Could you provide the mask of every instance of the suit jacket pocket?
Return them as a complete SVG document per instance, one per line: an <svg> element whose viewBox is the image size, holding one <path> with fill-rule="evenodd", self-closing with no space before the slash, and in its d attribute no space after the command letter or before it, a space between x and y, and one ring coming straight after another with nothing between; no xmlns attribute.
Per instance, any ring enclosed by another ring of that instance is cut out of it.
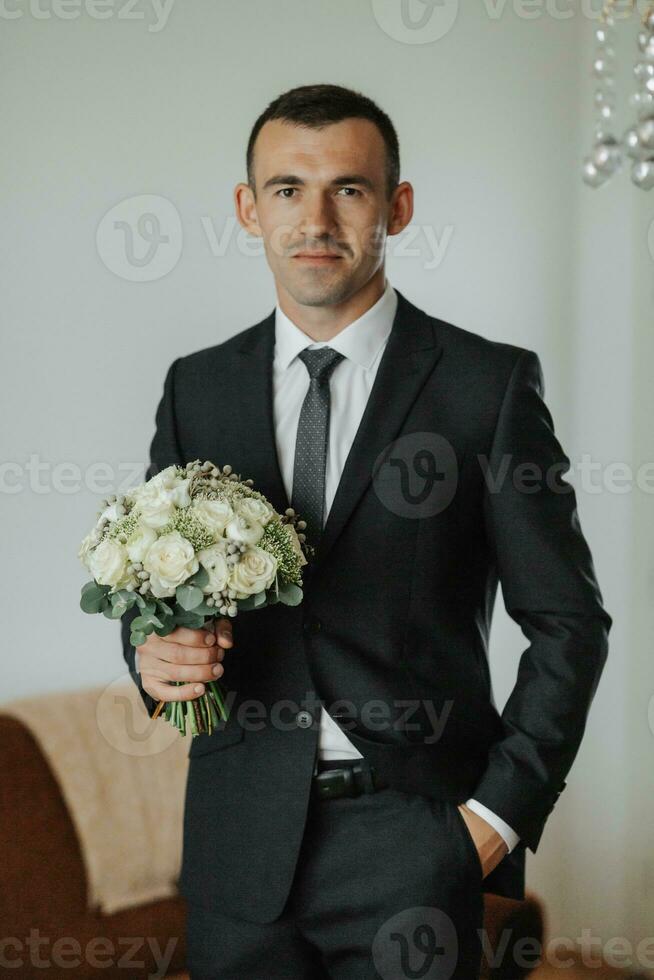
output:
<svg viewBox="0 0 654 980"><path fill-rule="evenodd" d="M469 861L480 884L483 880L483 868L478 850L471 833L463 816L455 801L447 801L447 805L452 811L453 819L459 823L460 834L469 858Z"/></svg>

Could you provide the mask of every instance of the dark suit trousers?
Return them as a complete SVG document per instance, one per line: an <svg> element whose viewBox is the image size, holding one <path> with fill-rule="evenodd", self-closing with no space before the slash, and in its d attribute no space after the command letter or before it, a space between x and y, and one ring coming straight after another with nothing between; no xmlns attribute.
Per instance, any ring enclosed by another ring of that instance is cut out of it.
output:
<svg viewBox="0 0 654 980"><path fill-rule="evenodd" d="M456 804L388 788L372 794L326 800L312 799L290 896L280 917L269 923L253 923L188 903L187 925L188 964L191 980L373 980L450 980L477 980L480 966L483 919L482 871L476 848Z"/></svg>

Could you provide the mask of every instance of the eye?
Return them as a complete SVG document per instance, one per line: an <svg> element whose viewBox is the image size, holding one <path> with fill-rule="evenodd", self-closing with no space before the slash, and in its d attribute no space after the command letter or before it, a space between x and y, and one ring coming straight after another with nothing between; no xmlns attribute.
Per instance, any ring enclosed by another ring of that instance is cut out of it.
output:
<svg viewBox="0 0 654 980"><path fill-rule="evenodd" d="M287 194L291 195L295 192L296 188L292 187L285 187L275 192L275 196L284 196L284 199L290 199ZM362 196L362 192L358 189L350 186L343 186L338 192L345 191L350 192L345 196Z"/></svg>

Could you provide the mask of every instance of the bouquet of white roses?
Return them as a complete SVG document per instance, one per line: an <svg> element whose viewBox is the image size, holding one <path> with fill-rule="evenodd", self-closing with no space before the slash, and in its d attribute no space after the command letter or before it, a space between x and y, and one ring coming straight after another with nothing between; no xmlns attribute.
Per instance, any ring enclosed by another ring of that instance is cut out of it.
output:
<svg viewBox="0 0 654 980"><path fill-rule="evenodd" d="M209 461L196 460L183 467L172 465L122 496L111 495L104 503L96 524L82 542L78 556L94 578L83 586L80 603L82 610L117 620L136 604L140 611L131 624L130 642L136 647L144 643L148 634L167 635L178 626L201 629L220 616L234 617L240 611L249 611L278 602L295 606L303 599L301 571L313 549L305 541L306 522L300 520L291 507L281 516L263 495L255 490L251 479L241 481L228 464L220 468ZM159 702L153 717L157 717L165 704L165 718L185 734L187 723L192 734L212 732L219 720L227 717L220 682L209 681L204 695L187 702Z"/></svg>

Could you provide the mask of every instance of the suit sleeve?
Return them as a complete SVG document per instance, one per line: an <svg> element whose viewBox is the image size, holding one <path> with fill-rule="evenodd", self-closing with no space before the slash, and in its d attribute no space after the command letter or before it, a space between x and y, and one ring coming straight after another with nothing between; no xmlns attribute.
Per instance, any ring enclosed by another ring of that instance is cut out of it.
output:
<svg viewBox="0 0 654 980"><path fill-rule="evenodd" d="M484 488L484 517L487 537L494 556L507 613L518 623L529 644L519 659L516 682L502 713L503 735L490 747L487 768L471 796L503 819L535 853L546 820L563 788L583 735L588 714L608 653L608 635L613 621L603 606L590 552L580 526L575 491L562 476L571 466L556 437L552 417L543 400L544 384L540 360L535 352L524 349L515 362L498 415Z"/></svg>
<svg viewBox="0 0 654 980"><path fill-rule="evenodd" d="M169 465L183 465L188 461L182 459L177 433L175 418L175 372L180 359L179 358L171 364L164 381L163 392L156 411L155 431L150 447L150 462L145 475L145 482ZM138 689L149 715L152 716L158 702L143 689L141 675L137 672L135 661L136 650L130 642L131 623L140 611L136 605L121 617L121 634L123 653L131 677Z"/></svg>

